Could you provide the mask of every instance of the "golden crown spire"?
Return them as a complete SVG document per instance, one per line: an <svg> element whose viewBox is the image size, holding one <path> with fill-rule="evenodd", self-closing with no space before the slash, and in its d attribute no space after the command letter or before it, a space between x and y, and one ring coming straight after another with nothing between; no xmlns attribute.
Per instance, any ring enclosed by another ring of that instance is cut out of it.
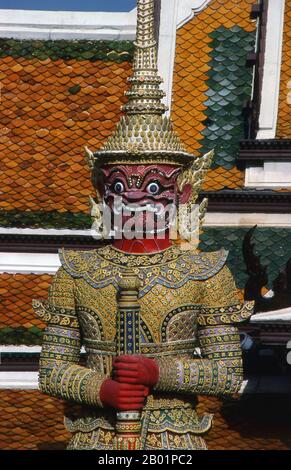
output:
<svg viewBox="0 0 291 470"><path fill-rule="evenodd" d="M161 101L165 94L159 87L163 80L158 74L157 55L157 45L155 37L154 12L154 0L138 0L137 5L137 26L133 67L133 76L127 80L132 84L130 90L125 93L129 99L127 104L123 107L123 111L127 114L157 114L162 115L168 109Z"/></svg>
<svg viewBox="0 0 291 470"><path fill-rule="evenodd" d="M157 45L155 37L155 5L154 0L137 0L137 26L132 77L128 79L130 86L129 90L125 93L128 98L127 104L122 107L124 114L121 118L114 132L100 150L94 153L94 160L97 165L108 163L173 163L183 165L193 161L194 156L186 152L173 128L170 118L164 115L167 108L162 101L165 95L160 86L162 80L158 73L157 56Z"/></svg>

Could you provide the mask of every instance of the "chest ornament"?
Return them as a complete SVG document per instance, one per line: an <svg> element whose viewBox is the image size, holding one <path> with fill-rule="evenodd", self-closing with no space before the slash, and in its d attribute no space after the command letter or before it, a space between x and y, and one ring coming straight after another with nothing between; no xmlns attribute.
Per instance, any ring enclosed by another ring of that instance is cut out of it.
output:
<svg viewBox="0 0 291 470"><path fill-rule="evenodd" d="M139 295L142 297L151 290L153 286L159 284L169 288L178 288L182 286L187 282L191 280L205 280L216 274L224 266L228 253L223 250L211 253L203 253L183 251L175 246L158 253L148 254L128 254L120 251L110 246L105 246L96 250L86 251L60 251L60 258L63 268L74 278L79 279L83 279L90 285L95 288L102 288L112 284L117 288L120 281L122 273L126 268L130 268L139 279L141 283Z"/></svg>

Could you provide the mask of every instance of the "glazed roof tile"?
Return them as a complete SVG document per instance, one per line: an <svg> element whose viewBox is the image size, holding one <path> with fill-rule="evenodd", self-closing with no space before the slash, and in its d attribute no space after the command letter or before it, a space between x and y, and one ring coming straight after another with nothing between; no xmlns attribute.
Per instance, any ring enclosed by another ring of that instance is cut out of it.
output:
<svg viewBox="0 0 291 470"><path fill-rule="evenodd" d="M286 0L285 3L284 31L283 36L283 40L282 61L280 83L280 88L279 105L277 127L276 138L284 138L291 139L291 123L290 100L290 95L291 83L290 78L291 56L291 0Z"/></svg>
<svg viewBox="0 0 291 470"><path fill-rule="evenodd" d="M0 78L4 86L2 90L2 136L0 147L3 157L0 163L2 174L2 186L0 196L0 225L8 227L85 228L91 226L88 215L88 197L94 193L90 180L89 172L84 161L82 148L86 144L95 150L109 136L120 114L120 106L124 101L123 93L126 87L126 77L130 74L133 45L128 42L86 41L20 41L1 39L0 44ZM253 0L241 0L234 5L231 0L215 0L178 31L173 96L173 119L177 130L189 150L201 154L214 147L215 151L214 163L204 183L204 190L213 190L242 188L244 184L244 172L236 167L235 161L238 151L238 142L244 135L242 112L244 101L250 97L251 71L245 65L247 53L254 49L255 23L249 16ZM286 78L288 74L288 49L290 4L288 0L286 7L282 75L278 128L278 137L288 137L289 113L286 97Z"/></svg>
<svg viewBox="0 0 291 470"><path fill-rule="evenodd" d="M0 107L3 135L0 142L1 160L0 165L1 177L0 210L37 211L53 211L76 213L88 211L88 197L93 194L89 171L84 160L83 149L85 145L96 149L110 135L120 115L120 107L124 100L126 81L131 69L132 43L92 41L19 41L2 39L0 57L1 100Z"/></svg>
<svg viewBox="0 0 291 470"><path fill-rule="evenodd" d="M217 190L225 188L241 188L244 183L244 172L238 169L234 163L239 150L238 143L244 136L244 124L242 114L245 100L249 98L251 93L252 74L250 69L246 67L247 53L253 51L254 47L256 25L250 18L250 12L253 4L253 0L241 0L234 5L234 1L226 0L215 0L178 31L177 37L176 56L174 78L172 115L175 126L181 138L188 150L200 154L214 148L215 152L214 164L207 177L203 188L209 190Z"/></svg>
<svg viewBox="0 0 291 470"><path fill-rule="evenodd" d="M214 422L211 430L204 437L210 450L291 450L291 439L289 418L290 412L290 401L288 396L269 395L264 397L251 395L248 399L222 401L213 397L199 397L198 411L199 415L206 413L214 413ZM61 450L66 448L70 435L65 429L63 422L64 406L70 406L61 401L45 395L35 390L19 391L13 390L0 390L1 413L0 440L0 450ZM266 405L268 410L266 414Z"/></svg>
<svg viewBox="0 0 291 470"><path fill-rule="evenodd" d="M247 280L246 268L243 257L242 248L243 240L250 228L220 227L205 227L200 237L200 247L202 251L214 251L223 248L229 251L227 263L233 274L238 288L243 289ZM255 253L260 256L262 265L267 266L267 271L269 279L268 287L272 289L272 283L277 277L280 271L286 267L286 263L291 257L291 229L286 228L270 227L266 228L262 227L257 227L252 237L255 249Z"/></svg>
<svg viewBox="0 0 291 470"><path fill-rule="evenodd" d="M70 436L64 427L63 420L63 412L64 406L63 402L43 394L35 390L24 391L18 390L0 390L1 414L0 439L0 450L42 450L65 449Z"/></svg>
<svg viewBox="0 0 291 470"><path fill-rule="evenodd" d="M47 298L48 289L53 277L48 275L25 274L0 274L0 344L24 344L28 345L41 343L41 330L46 326L35 314L32 309L32 299L37 298Z"/></svg>

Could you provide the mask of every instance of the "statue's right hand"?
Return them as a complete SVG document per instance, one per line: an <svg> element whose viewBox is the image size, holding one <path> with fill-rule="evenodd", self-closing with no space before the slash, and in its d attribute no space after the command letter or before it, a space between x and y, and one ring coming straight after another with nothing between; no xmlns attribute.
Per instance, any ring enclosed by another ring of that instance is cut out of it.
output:
<svg viewBox="0 0 291 470"><path fill-rule="evenodd" d="M119 383L114 380L110 379L105 379L101 386L100 391L100 399L104 407L109 407L115 409L119 411L132 411L139 410L143 409L145 402L146 397L148 396L149 390L148 388L142 385Z"/></svg>

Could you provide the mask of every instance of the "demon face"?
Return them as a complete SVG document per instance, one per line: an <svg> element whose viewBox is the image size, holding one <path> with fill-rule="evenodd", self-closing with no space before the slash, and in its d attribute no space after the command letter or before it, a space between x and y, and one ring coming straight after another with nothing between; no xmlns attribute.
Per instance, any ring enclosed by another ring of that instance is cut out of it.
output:
<svg viewBox="0 0 291 470"><path fill-rule="evenodd" d="M114 218L114 232L124 235L128 238L138 238L154 236L158 234L162 237L168 231L171 220L179 199L186 197L183 190L183 195L179 192L177 184L177 179L182 170L180 166L167 164L137 165L126 164L117 166L109 165L102 166L103 182L104 182L102 190L104 202L109 207Z"/></svg>

